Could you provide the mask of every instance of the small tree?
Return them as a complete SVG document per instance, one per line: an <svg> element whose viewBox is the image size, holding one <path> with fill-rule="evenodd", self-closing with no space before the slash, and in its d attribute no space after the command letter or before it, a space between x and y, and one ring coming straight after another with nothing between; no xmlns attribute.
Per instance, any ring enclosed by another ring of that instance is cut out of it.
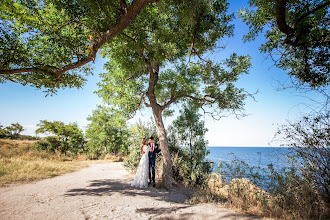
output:
<svg viewBox="0 0 330 220"><path fill-rule="evenodd" d="M182 175L184 175L185 179L187 179L189 184L194 185L202 185L205 175L206 170L205 169L205 157L210 153L206 148L207 141L205 139L205 133L208 131L205 127L204 121L201 120L201 114L199 114L197 109L192 105L187 105L189 106L184 106L183 110L180 111L181 115L173 122L172 133L176 133L177 141L177 147L183 148L183 163L185 164L178 165L177 170L178 168Z"/></svg>
<svg viewBox="0 0 330 220"><path fill-rule="evenodd" d="M129 145L128 137L129 137L128 129L126 125L126 121L124 117L120 113L112 109L107 108L102 106L98 106L98 108L93 112L92 116L90 116L86 119L91 122L88 126L86 133L86 137L88 138L87 148L87 152L90 152L100 156L102 148L105 153L111 153L118 154L119 152L123 153L127 153L127 149Z"/></svg>
<svg viewBox="0 0 330 220"><path fill-rule="evenodd" d="M0 123L0 138L5 138L5 130L4 130L2 125Z"/></svg>
<svg viewBox="0 0 330 220"><path fill-rule="evenodd" d="M4 128L4 132L5 136L10 137L12 139L18 139L20 135L20 133L24 130L22 125L21 125L18 123L12 123L11 126L8 126Z"/></svg>
<svg viewBox="0 0 330 220"><path fill-rule="evenodd" d="M62 153L66 154L67 150L74 153L83 152L85 149L86 142L83 134L81 129L78 127L77 123L70 123L66 125L62 122L58 121L50 122L46 120L41 120L39 124L37 126L39 127L36 131L37 134L42 133L50 133L57 136L59 139L61 143L58 150Z"/></svg>

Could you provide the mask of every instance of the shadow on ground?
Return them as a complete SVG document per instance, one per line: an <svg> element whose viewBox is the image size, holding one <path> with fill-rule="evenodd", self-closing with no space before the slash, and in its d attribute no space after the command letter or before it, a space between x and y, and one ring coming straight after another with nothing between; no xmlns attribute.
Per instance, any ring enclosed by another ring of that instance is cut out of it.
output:
<svg viewBox="0 0 330 220"><path fill-rule="evenodd" d="M183 187L174 187L172 191L168 191L163 189L154 188L150 186L147 188L140 188L132 187L129 182L122 179L115 180L113 179L106 179L102 180L93 180L87 187L83 188L70 189L65 195L66 197L77 196L110 196L114 194L114 193L118 193L129 196L146 196L153 197L158 200L176 203L183 203L192 196L193 192L192 190L187 189Z"/></svg>
<svg viewBox="0 0 330 220"><path fill-rule="evenodd" d="M197 216L198 219L239 219L250 220L263 219L258 217L239 213L223 211L220 213L201 213L200 211L196 213L190 209L182 212L181 211L192 206L188 204L183 204L193 195L193 191L180 186L174 187L172 191L168 192L167 190L163 189L154 188L150 186L144 189L131 187L129 180L121 179L105 179L103 180L93 180L86 188L78 188L69 190L65 195L66 197L83 196L115 196L119 193L128 196L137 196L152 197L156 200L179 204L177 206L171 207L159 207L137 208L134 212L141 213L146 213L154 219L167 219L169 220L174 219L187 220Z"/></svg>

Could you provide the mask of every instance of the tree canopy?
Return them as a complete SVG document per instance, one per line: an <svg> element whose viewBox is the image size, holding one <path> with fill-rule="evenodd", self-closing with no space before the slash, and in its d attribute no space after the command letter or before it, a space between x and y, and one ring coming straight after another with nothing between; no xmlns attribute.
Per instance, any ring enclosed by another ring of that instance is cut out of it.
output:
<svg viewBox="0 0 330 220"><path fill-rule="evenodd" d="M267 41L259 47L261 51L269 54L274 61L276 66L285 70L297 80L298 86L305 85L312 88L329 85L330 81L330 31L329 29L330 1L312 0L305 1L301 0L296 1L292 0L249 0L250 8L242 8L238 13L239 17L250 27L249 33L245 35L244 40L249 41L254 40L258 35L264 32Z"/></svg>
<svg viewBox="0 0 330 220"><path fill-rule="evenodd" d="M98 0L94 1L84 0L46 0L42 1L34 0L4 0L1 5L0 14L0 82L13 81L24 85L29 84L38 88L45 88L50 93L55 93L58 88L71 87L81 87L86 82L85 75L91 74L91 67L83 65L95 60L98 50L107 42L120 33L136 18L142 9L156 0L135 0L131 1L119 0Z"/></svg>
<svg viewBox="0 0 330 220"><path fill-rule="evenodd" d="M190 99L204 106L208 105L222 110L228 106L232 109L241 110L246 93L241 89L236 88L233 83L237 80L240 74L247 73L250 66L250 57L234 54L220 63L214 63L210 60L205 60L201 57L204 53L216 48L217 39L227 36L232 36L233 26L229 24L233 16L226 14L227 6L226 1L195 1L195 7L189 7L184 4L173 7L161 2L145 9L135 21L120 35L114 38L112 42L107 44L102 51L102 55L109 59L104 68L109 72L101 74L101 80L97 93L107 103L118 107L129 116L133 116L137 109L151 106L153 91L155 99L162 111L170 106L170 104ZM145 17L151 18L152 22L148 21Z"/></svg>

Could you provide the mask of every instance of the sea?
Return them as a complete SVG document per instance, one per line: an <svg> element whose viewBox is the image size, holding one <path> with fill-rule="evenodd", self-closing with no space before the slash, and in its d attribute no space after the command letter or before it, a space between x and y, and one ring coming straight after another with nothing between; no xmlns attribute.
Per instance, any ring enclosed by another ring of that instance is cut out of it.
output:
<svg viewBox="0 0 330 220"><path fill-rule="evenodd" d="M220 162L230 163L235 157L240 160L245 162L251 167L256 167L258 166L262 168L267 168L270 163L276 169L280 169L288 166L288 160L286 155L290 154L290 149L283 147L206 147L210 152L206 159L216 164Z"/></svg>
<svg viewBox="0 0 330 220"><path fill-rule="evenodd" d="M280 172L290 167L289 159L288 159L287 155L291 155L291 151L289 148L279 147L206 147L210 152L206 159L207 161L211 161L212 172L220 172L226 181L230 182L229 181L234 178L248 178L254 183L267 190L267 187L271 181L269 177L271 173L269 166L271 166L275 172Z"/></svg>

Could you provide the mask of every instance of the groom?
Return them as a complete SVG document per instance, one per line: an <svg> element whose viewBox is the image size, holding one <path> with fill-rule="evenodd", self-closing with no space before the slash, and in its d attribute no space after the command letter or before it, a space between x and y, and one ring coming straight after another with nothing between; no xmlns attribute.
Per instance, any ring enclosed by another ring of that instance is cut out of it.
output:
<svg viewBox="0 0 330 220"><path fill-rule="evenodd" d="M159 153L161 151L158 146L159 145L154 142L154 138L152 137L149 138L149 142L148 146L152 149L151 150L149 153L149 183L150 185L152 181L153 183L153 187L155 187L155 167L156 157L156 153ZM151 167L151 171L150 169ZM151 173L152 171L152 175Z"/></svg>

